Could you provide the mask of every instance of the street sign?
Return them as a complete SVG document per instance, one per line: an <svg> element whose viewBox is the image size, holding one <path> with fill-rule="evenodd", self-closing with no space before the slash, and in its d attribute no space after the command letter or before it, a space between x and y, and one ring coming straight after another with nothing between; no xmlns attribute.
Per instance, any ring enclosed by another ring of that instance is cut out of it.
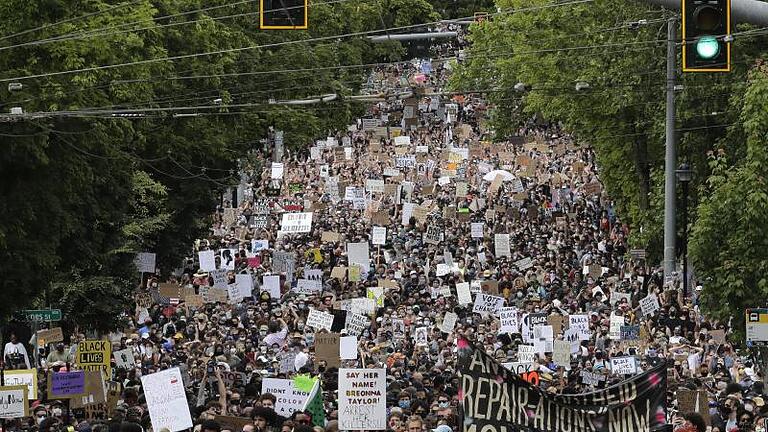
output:
<svg viewBox="0 0 768 432"><path fill-rule="evenodd" d="M45 309L41 310L23 310L22 313L26 320L33 321L59 321L62 319L62 315L61 310L57 309Z"/></svg>
<svg viewBox="0 0 768 432"><path fill-rule="evenodd" d="M746 309L746 315L745 319L746 323L746 340L749 342L768 342L768 309L764 308L755 308L751 309Z"/></svg>

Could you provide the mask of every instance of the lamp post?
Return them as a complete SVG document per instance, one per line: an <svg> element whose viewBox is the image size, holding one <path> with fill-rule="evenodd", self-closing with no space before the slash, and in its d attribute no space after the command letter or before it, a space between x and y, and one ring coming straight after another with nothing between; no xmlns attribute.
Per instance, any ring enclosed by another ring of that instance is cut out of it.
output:
<svg viewBox="0 0 768 432"><path fill-rule="evenodd" d="M682 163L675 172L677 179L682 184L683 200L682 212L683 222L682 254L683 258L683 297L686 298L688 293L688 273L687 252L688 230L688 185L692 178L692 171L687 163Z"/></svg>

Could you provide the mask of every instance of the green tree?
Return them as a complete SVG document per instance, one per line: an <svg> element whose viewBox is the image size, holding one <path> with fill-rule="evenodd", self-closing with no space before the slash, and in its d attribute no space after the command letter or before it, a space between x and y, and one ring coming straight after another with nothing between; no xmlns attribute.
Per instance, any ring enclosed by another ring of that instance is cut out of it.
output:
<svg viewBox="0 0 768 432"><path fill-rule="evenodd" d="M702 191L703 199L698 208L698 218L691 232L690 253L698 275L705 282L701 298L702 305L708 314L724 322L733 317L733 327L742 340L744 329L744 309L750 307L765 307L768 294L768 238L765 231L768 224L768 185L765 168L768 161L768 151L765 147L765 139L768 128L768 68L762 65L751 72L739 119L746 137L746 158L737 165L728 164L725 150L710 153L709 157L712 173Z"/></svg>

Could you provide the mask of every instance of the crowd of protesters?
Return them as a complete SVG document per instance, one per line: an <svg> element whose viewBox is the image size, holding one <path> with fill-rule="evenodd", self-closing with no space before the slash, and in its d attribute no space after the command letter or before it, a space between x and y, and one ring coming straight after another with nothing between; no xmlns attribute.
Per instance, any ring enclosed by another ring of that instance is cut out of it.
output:
<svg viewBox="0 0 768 432"><path fill-rule="evenodd" d="M668 420L680 431L765 431L766 407L762 374L727 341L728 324L707 319L697 306L698 285L684 297L679 278L667 279L638 253L631 253L626 240L632 228L623 223L600 184L594 151L571 139L555 125L531 122L514 137L492 143L484 120L487 107L481 96L442 93L453 61L414 61L376 70L368 83L377 89L401 86L415 95L373 104L367 116L345 131L336 131L303 151L285 151L283 174L274 179L270 153L248 168L236 199L223 200L208 238L198 240L185 267L172 278L145 277L135 305L125 312L129 323L125 332L112 334L113 351L133 349L135 367L115 368L110 381L120 384L119 400L98 416L46 399L42 384L28 418L5 422L9 430L143 431L151 428L139 377L176 366L186 375L187 397L196 429L204 432L239 431L332 432L339 430L337 405L338 367L386 367L388 426L393 432L454 431L460 429L456 340L464 336L502 363L520 364L517 346L532 342L521 327L501 333L499 315L472 313L473 303L462 303L458 289L467 282L474 296L483 291L504 298L504 307L517 307L522 324L525 314L544 314L555 329L552 339L562 338L570 315L588 315L589 336L579 342L567 365L556 364L546 348L524 370L538 373L537 385L549 393L581 393L608 386L624 378L611 370L611 358L635 356L638 372L665 361L668 368ZM333 365L316 357L314 341L321 330L306 325L310 310L333 312L357 303L347 300L368 298L374 293L368 324L357 334L342 325L342 334L358 336L358 358ZM253 275L253 296L237 301L207 301L195 306L160 295L157 285L171 283L202 296L214 283L211 273L200 269L197 252L215 250L218 266L229 267L228 282L234 283L236 274ZM276 396L262 392L263 378L290 378L303 373L321 376L326 415L322 422L301 410L281 417L275 409ZM69 344L53 343L38 364L15 337L4 348L6 367L50 369L73 368L74 345L86 335L75 334ZM309 233L281 233L281 214L286 211L314 212ZM369 270L354 276L347 252L347 243L370 243ZM297 281L315 269L323 274L318 291L297 293ZM397 186L349 197L346 187L365 189L369 179ZM639 333L624 340L610 333L617 316ZM280 275L279 298L262 289L263 276ZM455 43L435 47L435 57L461 59ZM705 396L696 409L682 404L681 392ZM650 295L658 298L658 309L644 316L640 302ZM374 226L386 227L385 244L372 246ZM244 382L224 383L225 372L245 372ZM246 419L237 429L218 420L223 416ZM458 316L452 329L442 325L449 312ZM275 255L289 256L290 266L275 265ZM472 235L472 224L483 223L481 236ZM509 234L507 252L496 234ZM286 368L286 353L294 359Z"/></svg>

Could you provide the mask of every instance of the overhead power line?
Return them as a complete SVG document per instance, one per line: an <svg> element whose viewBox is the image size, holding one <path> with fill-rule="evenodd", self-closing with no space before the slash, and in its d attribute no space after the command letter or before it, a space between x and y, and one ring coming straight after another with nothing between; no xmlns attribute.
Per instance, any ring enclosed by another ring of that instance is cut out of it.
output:
<svg viewBox="0 0 768 432"><path fill-rule="evenodd" d="M191 54L163 57L116 64L98 66L54 72L0 79L1 82L21 81L38 78L68 75L78 73L89 72L149 64L215 55L246 51L265 48L269 48L315 42L344 39L349 37L364 36L390 31L417 28L441 23L440 20L431 22L391 28L357 32L298 40L280 42L227 49ZM499 12L494 15L559 7L591 2L595 0L574 0L569 2L563 2Z"/></svg>

